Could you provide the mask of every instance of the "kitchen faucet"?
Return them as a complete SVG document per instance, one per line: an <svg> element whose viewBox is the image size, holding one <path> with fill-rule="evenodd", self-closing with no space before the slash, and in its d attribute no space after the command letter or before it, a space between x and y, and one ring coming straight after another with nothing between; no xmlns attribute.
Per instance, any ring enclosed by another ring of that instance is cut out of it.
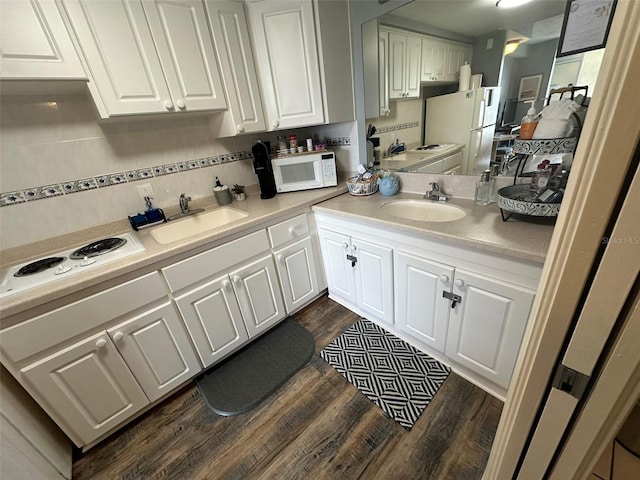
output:
<svg viewBox="0 0 640 480"><path fill-rule="evenodd" d="M448 197L441 191L438 182L430 182L431 190L427 190L423 198L431 200L442 201L447 201Z"/></svg>
<svg viewBox="0 0 640 480"><path fill-rule="evenodd" d="M186 195L185 193L182 193L179 198L180 213L179 213L168 218L168 221L187 216L193 215L204 211L204 208L200 208L189 210L189 202L191 201L191 197Z"/></svg>

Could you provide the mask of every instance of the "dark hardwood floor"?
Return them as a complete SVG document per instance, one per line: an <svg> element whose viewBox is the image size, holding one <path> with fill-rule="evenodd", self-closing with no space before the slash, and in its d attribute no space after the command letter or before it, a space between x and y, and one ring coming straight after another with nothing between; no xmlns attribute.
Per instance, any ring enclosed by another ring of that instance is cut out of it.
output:
<svg viewBox="0 0 640 480"><path fill-rule="evenodd" d="M503 403L452 372L411 430L407 431L387 416L316 354L309 364L255 410L236 417L220 417L208 409L194 384L188 386L84 454L78 454L73 466L73 479L182 479L186 480L199 479L318 479L434 479L481 480L501 411ZM325 296L293 316L315 335L317 353L359 318Z"/></svg>

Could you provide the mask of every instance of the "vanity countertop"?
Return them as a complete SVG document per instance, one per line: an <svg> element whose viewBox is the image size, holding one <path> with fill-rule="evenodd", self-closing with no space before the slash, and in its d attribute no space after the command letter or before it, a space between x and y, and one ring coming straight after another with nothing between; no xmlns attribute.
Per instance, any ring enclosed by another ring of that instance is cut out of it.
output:
<svg viewBox="0 0 640 480"><path fill-rule="evenodd" d="M7 326L6 318L50 302L59 301L64 297L86 289L89 294L103 283L127 278L133 274L139 275L220 244L292 216L317 203L347 192L346 184L341 181L337 187L333 187L280 194L271 199L261 200L259 194L249 195L245 201L232 203L230 207L248 213L246 217L210 231L164 245L157 243L150 235L152 228L133 232L127 220L120 221L72 233L40 242L2 251L2 277L11 265L43 257L53 253L81 246L97 239L129 232L133 234L144 247L144 251L84 272L80 272L68 277L42 286L4 297L0 301L0 327ZM198 202L193 202L193 207L204 207L206 212L218 207L213 196Z"/></svg>
<svg viewBox="0 0 640 480"><path fill-rule="evenodd" d="M474 248L501 255L508 256L540 264L544 262L554 227L548 219L540 220L536 218L521 220L511 219L506 222L502 220L498 206L494 204L486 206L476 205L473 200L452 198L445 203L461 208L467 215L461 219L447 222L427 222L405 219L387 214L380 208L383 204L397 200L414 199L423 201L423 194L401 193L391 196L383 196L379 193L368 196L354 196L345 194L312 206L314 212L330 214L367 222L385 228L394 229L423 237Z"/></svg>

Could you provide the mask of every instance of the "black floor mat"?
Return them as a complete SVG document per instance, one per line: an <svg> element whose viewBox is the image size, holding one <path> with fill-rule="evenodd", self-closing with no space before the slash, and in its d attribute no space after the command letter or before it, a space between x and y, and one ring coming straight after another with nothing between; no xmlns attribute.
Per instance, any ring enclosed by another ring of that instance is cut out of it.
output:
<svg viewBox="0 0 640 480"><path fill-rule="evenodd" d="M298 371L306 365L315 352L315 340L312 334L290 317L218 365L209 370L196 380L197 386L210 408L219 415L228 416L241 414L255 407L276 390Z"/></svg>

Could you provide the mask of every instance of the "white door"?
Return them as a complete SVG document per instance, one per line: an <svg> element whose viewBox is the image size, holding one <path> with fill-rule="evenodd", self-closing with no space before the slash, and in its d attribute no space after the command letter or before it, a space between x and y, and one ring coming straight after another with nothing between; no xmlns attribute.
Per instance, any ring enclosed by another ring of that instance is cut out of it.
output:
<svg viewBox="0 0 640 480"><path fill-rule="evenodd" d="M54 0L1 0L0 5L0 79L87 79L86 75Z"/></svg>
<svg viewBox="0 0 640 480"><path fill-rule="evenodd" d="M450 309L449 324L445 353L452 360L474 371L503 388L508 388L535 292L525 288L456 268L453 293L462 297L455 307Z"/></svg>
<svg viewBox="0 0 640 480"><path fill-rule="evenodd" d="M338 297L356 306L356 295L354 279L354 272L355 264L347 260L347 255L352 255L350 239L348 236L319 228L319 238L322 250L329 291L330 295Z"/></svg>
<svg viewBox="0 0 640 480"><path fill-rule="evenodd" d="M245 323L250 338L262 333L286 317L283 299L279 289L276 270L272 256L268 255L242 268L230 273L233 285Z"/></svg>
<svg viewBox="0 0 640 480"><path fill-rule="evenodd" d="M247 333L230 279L225 275L203 285L174 299L178 307L204 367L211 365L241 346L248 338Z"/></svg>
<svg viewBox="0 0 640 480"><path fill-rule="evenodd" d="M406 42L406 65L407 67L406 78L405 97L410 98L418 98L420 94L421 68L421 53L422 43L420 38L409 35Z"/></svg>
<svg viewBox="0 0 640 480"><path fill-rule="evenodd" d="M185 328L171 303L167 302L159 307L135 317L108 330L109 335L125 360L150 401L154 401L197 374L202 369L194 351Z"/></svg>
<svg viewBox="0 0 640 480"><path fill-rule="evenodd" d="M391 248L372 243L358 238L351 238L352 253L357 259L355 267L355 281L357 304L363 313L368 314L386 323L393 324L393 252Z"/></svg>
<svg viewBox="0 0 640 480"><path fill-rule="evenodd" d="M438 81L442 81L446 80L447 69L450 61L450 52L448 43L436 40L434 40L433 50L433 61L434 79Z"/></svg>
<svg viewBox="0 0 640 480"><path fill-rule="evenodd" d="M406 45L407 37L393 32L389 32L389 69L388 73L389 81L389 98L392 99L404 98L405 94L406 82L405 76L407 71L406 64Z"/></svg>
<svg viewBox="0 0 640 480"><path fill-rule="evenodd" d="M290 0L285 2L263 1L247 3L254 44L263 90L268 129L283 129L324 123L324 117L319 64L312 2L307 0Z"/></svg>
<svg viewBox="0 0 640 480"><path fill-rule="evenodd" d="M88 84L102 116L153 113L172 111L177 108L174 104L164 75L142 5L139 1L128 2L105 0L62 0L66 9L94 81Z"/></svg>
<svg viewBox="0 0 640 480"><path fill-rule="evenodd" d="M286 309L288 313L299 307L313 298L319 293L312 243L310 237L306 237L293 244L274 252L276 263L284 297Z"/></svg>
<svg viewBox="0 0 640 480"><path fill-rule="evenodd" d="M212 31L228 97L229 107L233 116L233 125L237 133L248 133L260 131L264 131L266 127L261 98L258 86L256 70L243 5L235 1L219 0L207 0L205 4L208 12Z"/></svg>
<svg viewBox="0 0 640 480"><path fill-rule="evenodd" d="M446 265L431 261L419 256L403 252L398 252L395 259L396 297L396 322L399 330L426 345L444 354L450 306L450 302L442 296L444 291L450 291L453 284L454 268Z"/></svg>
<svg viewBox="0 0 640 480"><path fill-rule="evenodd" d="M436 42L430 38L422 37L421 56L421 82L427 82L434 81L436 76L435 72L436 66L435 52L436 48Z"/></svg>
<svg viewBox="0 0 640 480"><path fill-rule="evenodd" d="M200 111L226 109L227 105L222 85L219 69L203 3L197 0L144 0L142 3L173 100L176 111Z"/></svg>
<svg viewBox="0 0 640 480"><path fill-rule="evenodd" d="M101 332L24 368L21 372L24 381L29 384L41 405L50 405L51 409L48 413L78 445L87 445L122 422L149 403L147 398L115 346L105 332Z"/></svg>

